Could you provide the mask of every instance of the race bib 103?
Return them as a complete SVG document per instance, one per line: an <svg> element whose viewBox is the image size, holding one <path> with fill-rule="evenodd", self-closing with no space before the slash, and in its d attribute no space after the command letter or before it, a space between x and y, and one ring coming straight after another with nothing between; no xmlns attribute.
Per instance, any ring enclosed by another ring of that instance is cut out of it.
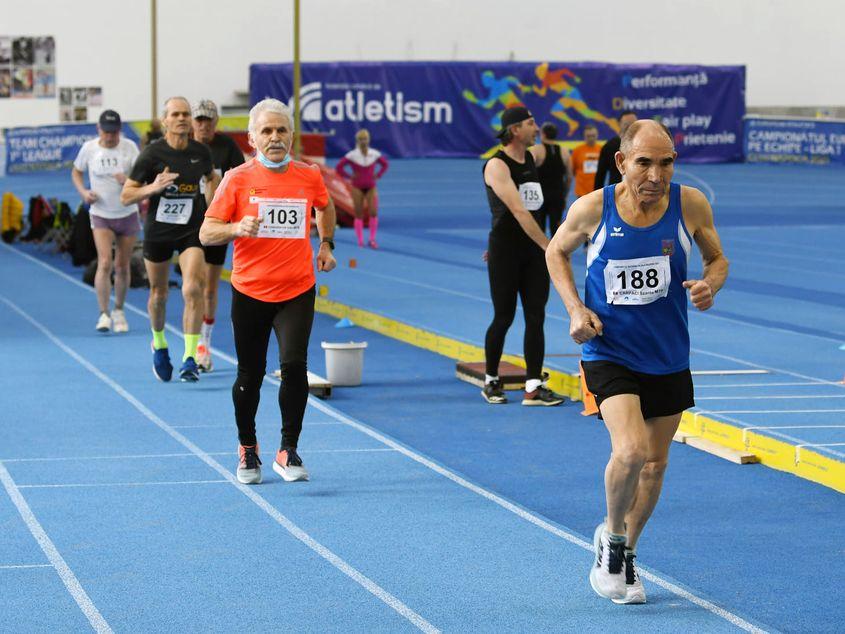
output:
<svg viewBox="0 0 845 634"><path fill-rule="evenodd" d="M308 203L307 199L293 199L287 198L271 199L254 197L249 202L258 204L258 215L260 222L257 237L262 238L285 239L298 239L305 238Z"/></svg>

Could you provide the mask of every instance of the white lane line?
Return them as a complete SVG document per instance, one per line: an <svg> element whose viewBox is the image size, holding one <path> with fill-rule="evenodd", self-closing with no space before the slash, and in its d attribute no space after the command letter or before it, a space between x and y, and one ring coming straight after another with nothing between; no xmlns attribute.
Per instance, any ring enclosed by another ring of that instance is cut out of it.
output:
<svg viewBox="0 0 845 634"><path fill-rule="evenodd" d="M96 632L109 633L113 631L85 591L75 575L63 558L54 544L35 516L4 464L0 463L0 479L5 489L31 533L54 568L67 589Z"/></svg>
<svg viewBox="0 0 845 634"><path fill-rule="evenodd" d="M0 459L0 462L11 463L42 462L77 461L100 460L118 460L171 458L188 457L195 458L196 454L187 452L179 453L143 454L104 456L47 457ZM382 452L393 452L393 449L378 447L377 448L341 449L310 449L306 451L307 454L322 453L359 453ZM229 451L225 452L206 452L210 456L225 456L236 457L236 451Z"/></svg>
<svg viewBox="0 0 845 634"><path fill-rule="evenodd" d="M744 388L749 387L758 388L773 387L796 386L817 386L820 384L816 381L805 381L801 382L782 382L760 383L745 383L704 385L696 384L695 387L696 390L703 389L731 388ZM845 385L840 385L841 389L845 389Z"/></svg>
<svg viewBox="0 0 845 634"><path fill-rule="evenodd" d="M556 526L523 508L473 483L388 437L338 411L313 397L309 397L310 405L316 408L357 430L392 448L398 452L466 489L480 496L540 528L588 551L593 553L593 544ZM642 576L657 585L724 619L743 630L758 633L764 631L734 614L642 568L637 568Z"/></svg>
<svg viewBox="0 0 845 634"><path fill-rule="evenodd" d="M17 565L0 565L0 570L32 569L50 568L54 568L53 564L19 564Z"/></svg>
<svg viewBox="0 0 845 634"><path fill-rule="evenodd" d="M712 410L708 412L711 414L761 414L786 413L790 414L805 413L838 413L845 412L845 409L814 409L792 410Z"/></svg>
<svg viewBox="0 0 845 634"><path fill-rule="evenodd" d="M787 370L780 368L756 363L728 355L715 353L697 348L691 348L691 351L700 354L734 362L740 365L757 368L815 382L821 384L842 387L841 383Z"/></svg>
<svg viewBox="0 0 845 634"><path fill-rule="evenodd" d="M1 300L62 350L127 401L151 422L198 457L210 467L218 473L298 540L341 572L357 583L406 619L423 632L432 633L439 633L438 629L398 599L313 538L279 511L260 495L247 485L239 483L234 475L190 440L160 418L139 400L98 368L67 345L46 327L5 296L0 295Z"/></svg>
<svg viewBox="0 0 845 634"><path fill-rule="evenodd" d="M709 183L700 177L684 169L676 168L675 169L675 173L693 180L702 186L706 191L710 204L714 206L716 199L716 195L715 190L711 187Z"/></svg>
<svg viewBox="0 0 845 634"><path fill-rule="evenodd" d="M592 544L573 534L565 531L509 501L466 480L370 428L347 417L314 397L309 395L309 405L373 438L482 497L515 514L530 523L586 550L593 552ZM179 442L195 453L203 451L189 440L174 430L130 394L56 338L39 323L38 328L64 350L126 398L151 420ZM650 572L641 567L643 577L655 584L724 619L743 630L756 633L764 631L734 614ZM230 474L209 457L207 463L231 480L248 497L255 496L259 501L253 500L260 506L269 505L268 515L278 511L245 485L240 485ZM94 290L55 268L25 254L21 253L45 268L69 280L89 292ZM234 357L215 349L214 354L233 365L238 364ZM146 313L128 303L124 307L148 319ZM165 324L167 329L181 337L181 332L169 324ZM278 385L278 380L267 376L267 383Z"/></svg>
<svg viewBox="0 0 845 634"><path fill-rule="evenodd" d="M221 424L207 424L185 425L170 425L174 429L213 429L217 428L222 429L233 430L236 428L231 424ZM340 424L334 421L333 421L322 421L318 422L305 423L309 426L336 426Z"/></svg>
<svg viewBox="0 0 845 634"><path fill-rule="evenodd" d="M71 483L49 484L30 484L18 485L18 489L61 488L80 488L103 487L133 487L156 486L179 485L212 484L225 483L229 481L218 479L216 480L200 480L178 481L157 481L135 482L117 482L95 483Z"/></svg>
<svg viewBox="0 0 845 634"><path fill-rule="evenodd" d="M790 400L811 399L841 399L845 398L845 394L840 395L780 395L758 396L719 396L697 397L696 400L763 400L786 399Z"/></svg>

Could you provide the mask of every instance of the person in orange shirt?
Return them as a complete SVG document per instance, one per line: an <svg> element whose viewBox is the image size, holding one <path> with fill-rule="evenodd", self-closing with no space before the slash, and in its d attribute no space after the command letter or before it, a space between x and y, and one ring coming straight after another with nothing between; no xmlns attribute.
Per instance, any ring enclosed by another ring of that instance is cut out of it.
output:
<svg viewBox="0 0 845 634"><path fill-rule="evenodd" d="M255 420L265 368L270 332L274 331L279 344L282 383L278 394L282 418L282 440L272 468L286 481L308 480L308 474L297 452L297 447L308 397L307 352L314 315L315 291L314 257L310 237L312 207L316 212L317 229L321 240L316 258L317 270L327 272L335 268L333 235L336 218L335 209L318 168L291 159L290 152L295 134L293 117L288 107L276 99L264 99L251 108L249 119L249 144L256 149L256 158L227 172L206 214L200 233L202 245L220 245L234 240L231 311L238 368L233 390L233 398L240 445L237 478L243 484L261 483L261 464L255 430Z"/></svg>
<svg viewBox="0 0 845 634"><path fill-rule="evenodd" d="M596 172L601 149L597 142L598 132L596 126L590 124L584 127L584 143L575 147L571 154L571 162L575 180L575 194L577 198L593 191Z"/></svg>

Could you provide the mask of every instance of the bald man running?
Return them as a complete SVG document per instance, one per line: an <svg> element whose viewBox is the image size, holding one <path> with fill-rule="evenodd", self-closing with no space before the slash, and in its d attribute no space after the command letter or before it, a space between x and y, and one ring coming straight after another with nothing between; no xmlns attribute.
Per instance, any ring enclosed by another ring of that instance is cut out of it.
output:
<svg viewBox="0 0 845 634"><path fill-rule="evenodd" d="M589 577L592 587L601 596L619 603L644 603L647 598L634 566L637 542L659 498L672 440L684 410L694 405L692 380L689 368L690 343L687 319L687 297L698 310L708 310L727 278L728 267L714 223L712 210L705 196L694 188L671 183L676 155L670 131L658 123L644 120L633 123L624 133L615 160L625 180L578 198L550 244L545 256L552 280L570 316L570 335L582 348L582 360L587 386L594 395L611 438L612 454L605 470L606 520L594 531L595 561ZM585 241L589 240L584 302L577 294L570 257ZM687 261L694 240L704 261L701 279L687 278Z"/></svg>

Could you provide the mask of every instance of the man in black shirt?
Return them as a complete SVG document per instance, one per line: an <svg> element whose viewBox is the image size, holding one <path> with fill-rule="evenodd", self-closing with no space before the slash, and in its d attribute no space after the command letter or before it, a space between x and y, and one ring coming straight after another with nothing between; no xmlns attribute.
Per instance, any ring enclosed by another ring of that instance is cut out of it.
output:
<svg viewBox="0 0 845 634"><path fill-rule="evenodd" d="M572 169L569 151L555 141L558 131L556 124L546 122L540 129L540 144L533 145L530 149L535 161L544 199L541 209L543 213L543 230L547 219L551 236L555 233L561 223L566 205L566 200L572 179Z"/></svg>
<svg viewBox="0 0 845 634"><path fill-rule="evenodd" d="M211 154L207 147L189 138L191 130L191 108L187 100L181 97L172 97L166 101L162 121L165 134L161 141L147 145L137 158L121 194L122 204L127 205L149 199L149 206L145 225L143 250L150 289L148 307L153 335L153 372L159 380L170 381L173 370L164 333L170 262L173 253L177 250L183 279L182 292L185 304L182 322L185 340L185 351L179 377L183 382L196 382L199 378L196 355L202 316L204 257L198 234L206 211L221 177L214 171ZM199 190L204 180L205 195Z"/></svg>
<svg viewBox="0 0 845 634"><path fill-rule="evenodd" d="M620 147L621 137L631 124L637 120L637 114L629 109L621 113L619 118L620 128L619 135L612 138L605 143L600 152L595 179L594 189L599 189L603 187L607 184L615 184L622 181L622 176L616 165L615 154L619 151ZM609 175L609 183L605 182Z"/></svg>
<svg viewBox="0 0 845 634"><path fill-rule="evenodd" d="M492 217L487 256L488 273L494 316L485 336L485 384L481 395L490 404L505 404L507 400L498 372L507 332L515 316L517 298L521 299L525 324L524 351L526 366L526 383L522 404L528 406L554 406L563 402L563 398L550 390L544 383L542 368L545 347L544 336L545 309L549 294L549 274L543 265L545 261L544 253L549 241L541 227L543 195L533 157L528 148L534 143L538 129L531 113L523 106L507 108L502 115L502 127L499 137L503 146L483 167L483 176Z"/></svg>
<svg viewBox="0 0 845 634"><path fill-rule="evenodd" d="M222 177L227 171L244 163L243 153L232 138L216 131L218 112L216 105L213 101L204 99L193 105L193 136L195 140L206 145L211 151L215 171ZM218 290L220 277L226 258L228 243L222 245L204 246L205 263L204 288L204 309L196 360L201 371L208 372L212 371L211 344L211 335L215 319L218 300Z"/></svg>

